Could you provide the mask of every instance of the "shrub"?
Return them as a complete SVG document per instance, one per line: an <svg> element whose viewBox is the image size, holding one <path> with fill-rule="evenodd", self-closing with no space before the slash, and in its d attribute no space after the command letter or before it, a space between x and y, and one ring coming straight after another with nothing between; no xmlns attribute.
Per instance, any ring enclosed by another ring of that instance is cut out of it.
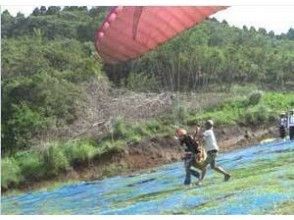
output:
<svg viewBox="0 0 294 220"><path fill-rule="evenodd" d="M256 91L252 92L249 96L248 101L248 105L257 105L260 101L263 95L264 94L260 91Z"/></svg>
<svg viewBox="0 0 294 220"><path fill-rule="evenodd" d="M9 158L5 157L7 158L2 158L1 163L1 187L5 189L8 189L9 187L17 185L18 183L22 181L21 170L16 160L12 158Z"/></svg>
<svg viewBox="0 0 294 220"><path fill-rule="evenodd" d="M254 109L250 109L246 112L245 112L244 116L245 124L251 125L250 124L256 125L260 125L258 124L266 122L270 119L272 119L272 117L270 117L270 113L269 109L265 106L263 105L261 105Z"/></svg>
<svg viewBox="0 0 294 220"><path fill-rule="evenodd" d="M113 137L117 139L124 139L126 137L127 131L127 126L123 120L119 118L117 119L116 120L113 125Z"/></svg>
<svg viewBox="0 0 294 220"><path fill-rule="evenodd" d="M147 121L146 123L146 127L150 132L155 133L159 130L160 130L160 124L159 122L155 120L150 120L152 121Z"/></svg>
<svg viewBox="0 0 294 220"><path fill-rule="evenodd" d="M109 141L105 141L99 144L96 150L96 155L94 155L98 157L106 153L108 153L119 152L126 144L126 142L121 140L117 141L113 141L107 140Z"/></svg>
<svg viewBox="0 0 294 220"><path fill-rule="evenodd" d="M62 149L58 144L54 143L52 143L47 150L43 152L45 167L46 165L46 171L47 175L51 176L55 176L64 171L69 167L69 163Z"/></svg>
<svg viewBox="0 0 294 220"><path fill-rule="evenodd" d="M23 151L25 152L20 152L16 153L15 158L21 170L22 176L23 176L25 180L36 180L41 178L45 175L44 164L40 157L37 153L28 151Z"/></svg>
<svg viewBox="0 0 294 220"><path fill-rule="evenodd" d="M68 160L71 164L75 164L77 162L81 162L85 161L89 162L90 159L95 155L96 151L95 147L89 142L91 141L82 140L84 141L75 141L77 142L72 141L65 143L64 147L64 151L66 156Z"/></svg>

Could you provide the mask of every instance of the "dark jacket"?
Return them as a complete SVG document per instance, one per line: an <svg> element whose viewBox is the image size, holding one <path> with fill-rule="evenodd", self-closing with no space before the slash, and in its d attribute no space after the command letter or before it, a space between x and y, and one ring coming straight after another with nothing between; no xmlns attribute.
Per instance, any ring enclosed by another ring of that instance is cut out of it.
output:
<svg viewBox="0 0 294 220"><path fill-rule="evenodd" d="M196 154L200 152L199 150L199 146L198 144L191 136L185 135L183 139L183 140L180 141L180 144L183 145L185 144L186 148L185 147L185 152L190 152L194 154Z"/></svg>

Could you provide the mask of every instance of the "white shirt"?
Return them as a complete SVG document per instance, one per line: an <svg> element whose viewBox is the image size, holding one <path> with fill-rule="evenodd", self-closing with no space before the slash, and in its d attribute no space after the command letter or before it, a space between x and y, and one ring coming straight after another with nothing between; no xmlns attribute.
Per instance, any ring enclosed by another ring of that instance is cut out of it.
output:
<svg viewBox="0 0 294 220"><path fill-rule="evenodd" d="M208 129L210 130L206 130L203 134L204 135L205 147L206 152L210 151L211 150L217 150L218 152L219 148L220 147L218 147L214 133L212 129Z"/></svg>
<svg viewBox="0 0 294 220"><path fill-rule="evenodd" d="M287 118L280 118L279 124L280 126L284 126L286 129L288 121Z"/></svg>
<svg viewBox="0 0 294 220"><path fill-rule="evenodd" d="M294 126L294 115L288 115L288 128Z"/></svg>

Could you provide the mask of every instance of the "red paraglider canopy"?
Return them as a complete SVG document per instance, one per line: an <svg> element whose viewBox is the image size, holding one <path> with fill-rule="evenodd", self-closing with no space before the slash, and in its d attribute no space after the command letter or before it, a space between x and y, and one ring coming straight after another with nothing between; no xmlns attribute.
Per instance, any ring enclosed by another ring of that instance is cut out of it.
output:
<svg viewBox="0 0 294 220"><path fill-rule="evenodd" d="M200 6L178 7L148 6L127 6L125 7L119 6L112 9L96 33L95 39L96 39L95 45L99 54L106 63L117 63L137 57L154 48L177 35L179 33L199 23L209 16L228 7L220 6Z"/></svg>

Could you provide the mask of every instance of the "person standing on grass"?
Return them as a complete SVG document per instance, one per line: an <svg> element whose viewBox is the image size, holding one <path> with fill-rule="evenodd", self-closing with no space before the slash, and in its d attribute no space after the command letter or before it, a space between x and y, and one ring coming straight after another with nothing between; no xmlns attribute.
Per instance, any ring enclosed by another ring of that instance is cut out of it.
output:
<svg viewBox="0 0 294 220"><path fill-rule="evenodd" d="M217 144L213 129L213 122L212 120L208 120L205 124L205 129L206 129L202 136L203 136L204 141L204 145L207 155L207 157L204 163L204 168L202 172L202 176L201 180L203 180L206 173L206 167L209 163L210 165L210 167L217 172L223 174L224 176L224 181L228 181L230 179L231 175L225 171L222 167L216 165L216 159L219 149L218 145Z"/></svg>
<svg viewBox="0 0 294 220"><path fill-rule="evenodd" d="M281 139L285 139L287 135L287 130L286 132L288 121L286 114L287 113L282 112L280 115L279 122L279 129L280 137Z"/></svg>
<svg viewBox="0 0 294 220"><path fill-rule="evenodd" d="M294 109L290 110L288 117L288 124L289 134L290 140L294 140Z"/></svg>

